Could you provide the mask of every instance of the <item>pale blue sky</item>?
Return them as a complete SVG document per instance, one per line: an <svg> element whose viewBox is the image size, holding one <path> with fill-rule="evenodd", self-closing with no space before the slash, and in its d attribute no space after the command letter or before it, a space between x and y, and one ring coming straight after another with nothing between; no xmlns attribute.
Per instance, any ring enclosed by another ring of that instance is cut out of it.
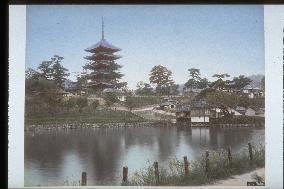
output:
<svg viewBox="0 0 284 189"><path fill-rule="evenodd" d="M83 57L89 54L83 50L98 42L101 38L101 19L103 15L105 22L105 37L108 42L122 49L118 54L123 56L117 62L123 66L121 72L125 75L122 80L127 81L130 88L135 88L138 81L149 82L149 73L152 67L159 64L164 65L173 72L173 79L179 84L185 83L188 78L188 68L200 68L202 76L212 80L212 75L216 73L228 73L232 76L259 74L264 74L264 42L263 19L263 5L255 5L232 6L202 5L135 5L127 6L81 5L50 6L44 5L28 5L27 10L27 67L35 68L44 60L49 60L55 53L65 58L62 64L72 72L80 72L86 61ZM75 74L71 73L70 79L75 80Z"/></svg>

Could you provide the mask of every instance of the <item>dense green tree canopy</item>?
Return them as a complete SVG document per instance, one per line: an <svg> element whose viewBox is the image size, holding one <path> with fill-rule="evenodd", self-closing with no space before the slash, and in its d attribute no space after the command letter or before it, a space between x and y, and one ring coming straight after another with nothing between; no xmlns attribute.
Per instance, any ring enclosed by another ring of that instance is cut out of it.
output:
<svg viewBox="0 0 284 189"><path fill-rule="evenodd" d="M142 81L138 82L136 87L137 87L136 91L134 92L138 95L153 95L154 91L153 93L153 89L150 84L146 83Z"/></svg>
<svg viewBox="0 0 284 189"><path fill-rule="evenodd" d="M165 67L161 65L158 65L153 67L150 72L150 83L155 84L158 86L163 87L171 86L174 83L172 79L172 72Z"/></svg>
<svg viewBox="0 0 284 189"><path fill-rule="evenodd" d="M245 75L241 75L238 77L234 77L233 80L234 84L234 88L239 90L244 88L246 86L252 82L252 80L244 76Z"/></svg>
<svg viewBox="0 0 284 189"><path fill-rule="evenodd" d="M203 89L207 87L209 82L208 82L207 78L201 78L200 75L200 70L195 68L190 68L189 70L188 68L189 74L189 80L185 83L185 87L187 88L194 89Z"/></svg>

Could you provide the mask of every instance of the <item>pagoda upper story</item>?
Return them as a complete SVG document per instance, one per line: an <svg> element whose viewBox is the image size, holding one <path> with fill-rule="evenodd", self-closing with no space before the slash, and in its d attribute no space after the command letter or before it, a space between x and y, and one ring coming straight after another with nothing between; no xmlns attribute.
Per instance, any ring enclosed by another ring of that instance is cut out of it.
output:
<svg viewBox="0 0 284 189"><path fill-rule="evenodd" d="M84 50L90 53L90 55L83 58L89 60L89 63L83 67L90 71L90 72L91 73L87 74L88 81L89 79L88 85L100 90L102 90L108 88L119 88L120 84L119 79L124 75L119 72L119 69L121 66L114 62L118 59L122 57L114 53L121 50L121 49L111 44L105 40L104 35L104 23L102 20L102 39L94 45Z"/></svg>
<svg viewBox="0 0 284 189"><path fill-rule="evenodd" d="M85 51L93 53L103 53L101 52L107 53L109 52L111 54L121 50L121 49L111 44L105 40L104 35L104 23L102 20L102 39L94 45L86 49L85 50Z"/></svg>

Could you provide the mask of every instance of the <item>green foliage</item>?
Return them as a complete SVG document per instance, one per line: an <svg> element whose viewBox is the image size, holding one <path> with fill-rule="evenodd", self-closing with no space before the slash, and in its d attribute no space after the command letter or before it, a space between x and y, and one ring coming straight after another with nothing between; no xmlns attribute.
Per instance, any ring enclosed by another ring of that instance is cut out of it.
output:
<svg viewBox="0 0 284 189"><path fill-rule="evenodd" d="M52 66L52 61L42 61L42 63L38 66L37 70L38 69L41 75L41 77L42 77L48 80L48 79L52 79L52 71L51 64Z"/></svg>
<svg viewBox="0 0 284 189"><path fill-rule="evenodd" d="M238 76L240 77L234 77L233 82L234 82L234 86L233 86L234 88L239 90L242 89L246 86L252 82L252 80L248 78L243 75Z"/></svg>
<svg viewBox="0 0 284 189"><path fill-rule="evenodd" d="M90 104L90 107L93 112L95 112L95 111L98 107L99 106L99 102L100 101L96 100Z"/></svg>
<svg viewBox="0 0 284 189"><path fill-rule="evenodd" d="M81 123L115 123L113 124L120 123L130 123L134 122L135 123L145 121L145 120L140 117L135 115L128 111L110 110L105 109L101 110L97 110L90 112L86 111L89 109L85 108L82 112L77 111L75 112L58 112L54 115L50 115L46 113L25 115L25 126L34 125L53 125L62 123L63 124L70 123L68 124Z"/></svg>
<svg viewBox="0 0 284 189"><path fill-rule="evenodd" d="M233 93L229 93L213 89L205 89L198 94L196 98L199 99L204 99L208 102L212 104L228 106L229 107L233 107L240 106L248 108L249 107L253 108L255 110L259 109L264 107L264 98L258 98L250 99L246 96L240 96Z"/></svg>
<svg viewBox="0 0 284 189"><path fill-rule="evenodd" d="M111 92L106 92L108 93L105 93L103 98L104 98L106 105L106 106L110 107L112 105L117 102L119 102L119 99L118 99L116 94Z"/></svg>
<svg viewBox="0 0 284 189"><path fill-rule="evenodd" d="M41 78L37 79L27 79L26 82L25 86L26 94L29 95L37 93L39 94L41 93L54 92L58 91L58 89L54 82Z"/></svg>
<svg viewBox="0 0 284 189"><path fill-rule="evenodd" d="M150 84L146 83L142 81L141 81L137 83L137 90L134 92L138 95L144 95L142 96L146 95L145 96L149 95L153 95L154 94L153 89Z"/></svg>
<svg viewBox="0 0 284 189"><path fill-rule="evenodd" d="M31 68L28 68L25 72L25 76L26 80L36 80L40 79L41 76L40 73Z"/></svg>
<svg viewBox="0 0 284 189"><path fill-rule="evenodd" d="M64 58L57 55L54 55L54 57L52 57L50 61L43 61L38 67L39 72L40 70L40 76L46 79L46 80L50 80L54 82L58 87L62 88L63 86L63 84L67 77L69 76L68 69L64 68L61 64L61 63Z"/></svg>
<svg viewBox="0 0 284 189"><path fill-rule="evenodd" d="M172 95L178 95L179 93L179 89L178 91L179 85L178 84L174 84L170 86L169 89L170 90L169 94Z"/></svg>
<svg viewBox="0 0 284 189"><path fill-rule="evenodd" d="M60 106L62 102L63 97L59 94L59 90L55 84L51 81L41 78L37 79L27 79L26 82L26 90L25 109L25 113L28 114L36 114L40 113L45 112L48 114L53 114L60 110Z"/></svg>
<svg viewBox="0 0 284 189"><path fill-rule="evenodd" d="M211 77L215 77L218 79L212 83L212 87L213 86L216 88L223 89L227 88L227 84L229 83L227 79L227 81L223 79L227 78L225 77L230 77L230 75L226 73L222 73L224 74L215 74Z"/></svg>
<svg viewBox="0 0 284 189"><path fill-rule="evenodd" d="M76 104L78 107L79 112L81 113L83 108L87 106L88 104L87 98L83 97L78 98L76 100Z"/></svg>
<svg viewBox="0 0 284 189"><path fill-rule="evenodd" d="M125 105L128 109L129 107L129 110L131 110L135 107L137 102L136 103L136 99L130 96L127 96L126 98Z"/></svg>
<svg viewBox="0 0 284 189"><path fill-rule="evenodd" d="M197 158L189 163L189 174L187 177L184 173L184 162L179 160L175 158L169 162L169 168L167 169L161 166L160 166L159 170L160 174L160 178L158 182L155 177L153 165L148 165L147 167L135 172L130 178L128 182L122 184L122 185L137 186L157 186L155 185L164 186L195 186L199 185L211 184L221 179L229 178L230 176L235 175L242 174L253 170L259 167L264 167L265 163L265 155L264 146L260 145L253 148L253 153L254 159L251 161L249 160L248 151L249 150L245 149L240 153L232 154L232 163L230 166L228 159L228 155L227 151L223 150L215 151L209 153L209 166L208 173L205 172L205 155L200 156L202 157Z"/></svg>
<svg viewBox="0 0 284 189"><path fill-rule="evenodd" d="M69 111L72 109L73 109L77 107L76 100L76 98L72 98L68 99L67 101L65 101L64 105L68 112Z"/></svg>
<svg viewBox="0 0 284 189"><path fill-rule="evenodd" d="M53 60L52 73L52 78L56 85L60 87L62 87L64 82L65 81L67 76L69 76L69 73L67 73L68 69L64 68L60 63L63 59L63 57L60 57L55 55L54 62Z"/></svg>
<svg viewBox="0 0 284 189"><path fill-rule="evenodd" d="M203 89L207 87L209 83L207 79L208 78L201 78L200 75L200 70L195 68L188 69L189 73L190 71L190 76L189 80L185 83L185 87L187 88L194 89Z"/></svg>
<svg viewBox="0 0 284 189"><path fill-rule="evenodd" d="M168 87L173 85L174 83L172 79L172 72L165 67L160 65L156 66L155 66L151 69L150 76L149 81L150 79L150 83L155 84L157 85L156 92L160 94L165 94L170 92L169 88Z"/></svg>

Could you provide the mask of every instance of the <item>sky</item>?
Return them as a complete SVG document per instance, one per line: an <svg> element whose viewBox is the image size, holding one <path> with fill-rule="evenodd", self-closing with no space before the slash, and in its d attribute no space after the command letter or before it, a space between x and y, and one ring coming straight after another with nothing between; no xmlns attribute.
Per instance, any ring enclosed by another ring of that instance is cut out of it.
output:
<svg viewBox="0 0 284 189"><path fill-rule="evenodd" d="M120 71L124 74L122 81L128 82L128 88L135 89L138 81L149 82L150 69L156 65L163 65L172 71L174 81L178 84L184 84L189 78L188 68L200 68L201 76L213 80L212 75L216 73L228 73L233 77L243 75L264 74L264 42L263 9L262 5L158 5L59 5L27 5L27 11L26 68L30 67L36 69L42 61L48 60L56 54L64 57L63 66L69 69L70 75L69 79L76 81L76 74L83 71L81 67L88 62L83 57L91 54L83 50L98 42L101 38L101 21L104 17L105 40L122 49L117 54L123 57L116 62L123 66Z"/></svg>

